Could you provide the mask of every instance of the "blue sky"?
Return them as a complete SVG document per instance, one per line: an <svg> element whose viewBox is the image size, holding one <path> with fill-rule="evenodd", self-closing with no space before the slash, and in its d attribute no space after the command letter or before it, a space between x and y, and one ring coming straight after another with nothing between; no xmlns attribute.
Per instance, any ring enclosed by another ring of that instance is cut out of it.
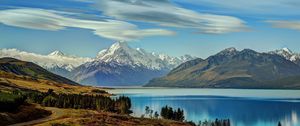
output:
<svg viewBox="0 0 300 126"><path fill-rule="evenodd" d="M300 2L297 0L266 0L262 1L256 0L249 1L239 0L226 0L226 2L218 0L108 0L42 0L1 0L0 3L0 48L15 48L26 51L44 54L57 50L74 55L94 57L100 50L106 48L117 41L127 41L133 47L140 47L150 51L165 53L170 55L177 56L188 54L204 58L228 47L235 47L239 49L250 48L259 51L268 51L277 49L287 47L296 52L300 52Z"/></svg>

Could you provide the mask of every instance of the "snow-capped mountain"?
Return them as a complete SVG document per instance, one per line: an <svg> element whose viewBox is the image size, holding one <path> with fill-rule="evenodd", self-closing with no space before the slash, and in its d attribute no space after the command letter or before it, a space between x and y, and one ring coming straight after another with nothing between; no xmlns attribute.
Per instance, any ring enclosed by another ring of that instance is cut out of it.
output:
<svg viewBox="0 0 300 126"><path fill-rule="evenodd" d="M79 82L88 84L99 85L111 86L132 85L140 85L144 84L153 78L165 75L169 71L182 63L186 61L195 58L188 55L183 56L179 58L170 56L163 54L150 53L140 48L135 49L130 47L126 42L117 42L110 47L99 52L95 60L91 62L86 63L80 66L73 71L72 70L73 79Z"/></svg>
<svg viewBox="0 0 300 126"><path fill-rule="evenodd" d="M287 48L284 48L277 50L269 52L269 53L274 54L276 54L282 56L288 60L289 60L299 65L300 65L300 54L298 53L294 53L294 52Z"/></svg>
<svg viewBox="0 0 300 126"><path fill-rule="evenodd" d="M63 76L67 77L67 75L66 74L71 71L78 66L87 62L92 61L92 59L90 58L86 58L73 56L67 55L59 51L55 51L47 55L42 55L28 52L22 51L15 49L1 49L0 52L0 57L9 57L19 59L21 60L35 63L41 66L50 71Z"/></svg>
<svg viewBox="0 0 300 126"><path fill-rule="evenodd" d="M134 48L129 47L127 43L125 42L118 42L114 44L109 48L103 50L98 53L96 60L98 61L102 61L108 63L113 62L118 63L124 65L136 66L149 68L150 69L158 70L165 69L171 69L186 61L196 58L189 55L185 55L181 57L172 57L165 54L148 53L148 52L143 49L139 48L134 49Z"/></svg>

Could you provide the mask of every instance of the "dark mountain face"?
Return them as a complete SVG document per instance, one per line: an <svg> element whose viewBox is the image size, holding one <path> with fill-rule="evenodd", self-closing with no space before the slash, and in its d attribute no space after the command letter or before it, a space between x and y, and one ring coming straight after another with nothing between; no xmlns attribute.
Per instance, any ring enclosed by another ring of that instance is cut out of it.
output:
<svg viewBox="0 0 300 126"><path fill-rule="evenodd" d="M37 65L33 63L19 60L12 58L0 58L0 70L3 71L13 73L17 75L27 76L39 79L51 80L56 82L68 84L77 85L79 85L75 82L70 80L52 73Z"/></svg>
<svg viewBox="0 0 300 126"><path fill-rule="evenodd" d="M288 60L281 56L273 54L263 53L259 53L249 49L246 49L241 51L237 51L233 48L229 48L222 51L221 52L202 61L200 60L195 60L187 62L182 64L178 67L172 70L168 75L164 77L151 80L146 86L164 86L187 87L208 87L231 88L280 88L291 87L287 85L274 84L276 79L278 81L287 78L296 78L296 76L300 76L300 67L294 63ZM300 81L294 81L290 85L293 85L295 87L300 88Z"/></svg>
<svg viewBox="0 0 300 126"><path fill-rule="evenodd" d="M102 62L92 63L94 62L83 65L82 65L77 68L73 71L73 75L74 80L78 81L84 84L92 85L111 86L130 86L135 85L133 86L144 84L148 82L149 80L153 78L162 76L166 74L169 70L152 70L144 67L138 66L125 65L121 65L117 63L108 63Z"/></svg>
<svg viewBox="0 0 300 126"><path fill-rule="evenodd" d="M170 71L169 75L171 75L181 71L188 68L196 65L205 60L202 60L204 59L198 58L190 61L188 61L182 64Z"/></svg>

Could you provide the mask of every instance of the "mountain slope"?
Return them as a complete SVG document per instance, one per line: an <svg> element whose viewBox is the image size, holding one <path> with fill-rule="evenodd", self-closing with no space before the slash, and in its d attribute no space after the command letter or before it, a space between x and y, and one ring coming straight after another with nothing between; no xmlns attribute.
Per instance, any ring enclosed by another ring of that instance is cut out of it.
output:
<svg viewBox="0 0 300 126"><path fill-rule="evenodd" d="M263 53L259 53L249 49L238 51L233 48L228 48L215 55L211 56L204 60L195 59L195 60L184 63L178 67L174 69L166 76L160 78L152 79L146 86L178 87L205 87L228 88L281 88L290 87L300 88L300 81L289 81L293 83L288 83L288 85L275 84L276 81L284 80L287 78L293 78L294 80L299 76L300 78L300 67L294 63L288 60L281 56L274 54Z"/></svg>
<svg viewBox="0 0 300 126"><path fill-rule="evenodd" d="M169 72L173 68L185 61L194 58L190 56L186 56L182 59L161 54L149 53L144 50L140 48L135 49L130 47L126 42L117 42L107 49L103 50L98 53L97 57L94 61L86 63L80 66L72 71L73 79L80 83L97 85L108 86L113 86L136 85L141 85L146 83L153 78L162 76Z"/></svg>
<svg viewBox="0 0 300 126"><path fill-rule="evenodd" d="M26 76L38 79L42 79L54 81L60 83L62 83L74 85L78 85L79 84L75 82L60 76L47 71L47 70L33 63L19 60L12 58L0 58L0 71L2 71L15 74L18 75Z"/></svg>

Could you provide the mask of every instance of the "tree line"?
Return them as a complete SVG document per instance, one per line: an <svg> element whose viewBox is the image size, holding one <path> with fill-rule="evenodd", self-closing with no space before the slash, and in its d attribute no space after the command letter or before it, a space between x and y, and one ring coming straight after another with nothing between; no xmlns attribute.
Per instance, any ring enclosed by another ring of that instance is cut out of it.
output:
<svg viewBox="0 0 300 126"><path fill-rule="evenodd" d="M28 96L30 100L31 100L36 103L38 103L44 106L49 107L67 108L80 109L88 109L102 111L114 112L122 114L130 114L131 112L130 107L131 109L131 101L129 97L123 96L118 97L114 99L105 96L99 95L91 95L71 94L57 94L52 91L54 90L49 89L47 93L29 93L25 96Z"/></svg>
<svg viewBox="0 0 300 126"><path fill-rule="evenodd" d="M114 98L104 96L100 95L92 95L70 94L58 94L54 93L52 89L49 89L48 92L28 91L12 91L14 95L19 97L22 98L21 101L17 99L13 103L9 104L7 104L11 102L0 102L1 109L5 107L6 106L12 108L11 105L22 105L25 100L28 102L40 104L43 106L48 107L66 108L81 109L88 109L100 111L104 111L117 113L122 114L129 114L133 112L130 110L131 106L131 102L130 98L125 96L121 96Z"/></svg>

